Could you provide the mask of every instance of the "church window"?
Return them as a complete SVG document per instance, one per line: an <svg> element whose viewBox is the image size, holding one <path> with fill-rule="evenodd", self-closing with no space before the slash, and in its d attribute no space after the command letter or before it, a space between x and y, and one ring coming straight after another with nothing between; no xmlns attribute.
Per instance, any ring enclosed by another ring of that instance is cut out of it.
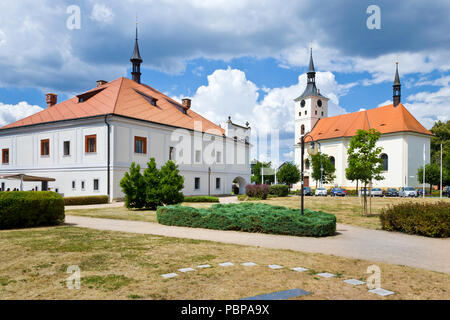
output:
<svg viewBox="0 0 450 320"><path fill-rule="evenodd" d="M321 113L322 117L324 114L323 110Z"/></svg>
<svg viewBox="0 0 450 320"><path fill-rule="evenodd" d="M310 163L308 158L305 162L305 166L306 170L309 170L310 168Z"/></svg>
<svg viewBox="0 0 450 320"><path fill-rule="evenodd" d="M303 125L301 125L301 135L304 135L305 133L305 126Z"/></svg>
<svg viewBox="0 0 450 320"><path fill-rule="evenodd" d="M301 112L299 112L299 116L301 116Z"/></svg>
<svg viewBox="0 0 450 320"><path fill-rule="evenodd" d="M317 115L317 110L315 110L315 115Z"/></svg>
<svg viewBox="0 0 450 320"><path fill-rule="evenodd" d="M332 163L333 167L335 167L335 158L332 156L329 158L331 163Z"/></svg>
<svg viewBox="0 0 450 320"><path fill-rule="evenodd" d="M382 154L381 157L382 161L383 171L388 171L388 155L386 154Z"/></svg>
<svg viewBox="0 0 450 320"><path fill-rule="evenodd" d="M305 100L302 100L301 103L301 107L304 107L305 105Z"/></svg>
<svg viewBox="0 0 450 320"><path fill-rule="evenodd" d="M305 115L307 115L307 111L305 111Z"/></svg>

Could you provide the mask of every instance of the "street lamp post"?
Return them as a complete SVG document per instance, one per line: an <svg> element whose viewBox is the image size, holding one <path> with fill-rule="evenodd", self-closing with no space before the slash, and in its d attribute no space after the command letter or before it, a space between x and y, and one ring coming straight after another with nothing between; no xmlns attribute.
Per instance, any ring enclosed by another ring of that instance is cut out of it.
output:
<svg viewBox="0 0 450 320"><path fill-rule="evenodd" d="M210 188L211 172L211 167L209 167L208 170L208 196L212 195L210 193Z"/></svg>
<svg viewBox="0 0 450 320"><path fill-rule="evenodd" d="M308 133L303 136L302 136L300 140L301 150L301 215L305 214L304 213L304 156L305 142L305 138L308 137L311 139L311 143L309 148L307 150L308 154L313 155L317 154L318 150L312 137L309 133Z"/></svg>

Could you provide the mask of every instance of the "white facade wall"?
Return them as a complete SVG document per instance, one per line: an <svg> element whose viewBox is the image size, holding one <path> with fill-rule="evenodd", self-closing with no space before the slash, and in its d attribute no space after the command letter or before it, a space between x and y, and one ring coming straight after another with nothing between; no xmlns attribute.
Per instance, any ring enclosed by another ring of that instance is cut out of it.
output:
<svg viewBox="0 0 450 320"><path fill-rule="evenodd" d="M183 193L187 195L204 195L209 193L213 195L230 194L234 178L239 178L242 193L246 183L250 183L250 145L232 139L185 130L163 125L113 116L107 118L110 125L110 193L112 199L118 199L123 197L119 182L134 161L144 169L150 158L154 157L159 168L169 159L169 147L175 147L175 161L179 166L180 172L185 178ZM88 120L76 120L0 131L0 149L9 148L9 164L0 165L0 175L16 174L21 173L30 175L55 178L56 182L49 182L48 187L53 191L57 191L65 196L104 195L108 193L108 176L107 127L104 117ZM147 138L147 154L138 154L134 152L134 136ZM97 149L95 153L85 153L85 135L97 135ZM50 139L50 156L40 156L40 143L41 139ZM11 190L20 187L20 180L0 180L0 188L2 183ZM24 182L24 190L30 190L36 187L41 191L41 183ZM70 156L63 156L63 141L70 141ZM94 179L99 179L99 191L93 190ZM200 178L200 187L195 189L195 177ZM211 168L210 185L208 190L208 168ZM197 149L201 155L200 161L195 157ZM220 186L216 189L216 178L220 178ZM76 188L71 188L74 180ZM84 190L80 187L84 181Z"/></svg>

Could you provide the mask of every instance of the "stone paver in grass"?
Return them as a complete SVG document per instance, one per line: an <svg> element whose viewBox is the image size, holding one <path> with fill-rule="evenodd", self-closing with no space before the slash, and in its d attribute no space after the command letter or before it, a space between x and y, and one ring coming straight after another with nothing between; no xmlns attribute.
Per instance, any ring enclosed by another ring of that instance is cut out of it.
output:
<svg viewBox="0 0 450 320"><path fill-rule="evenodd" d="M345 282L345 283L353 285L359 285L366 284L364 283L366 282L355 279L348 279L343 281Z"/></svg>
<svg viewBox="0 0 450 320"><path fill-rule="evenodd" d="M291 270L299 272L307 271L309 269L301 267L297 267L295 268L291 268Z"/></svg>
<svg viewBox="0 0 450 320"><path fill-rule="evenodd" d="M259 295L251 297L240 299L243 300L283 300L296 297L303 296L311 294L312 293L301 289L290 289L292 290L288 290L277 292L266 294Z"/></svg>
<svg viewBox="0 0 450 320"><path fill-rule="evenodd" d="M198 268L211 268L211 265L207 264L203 265L200 265L196 267Z"/></svg>
<svg viewBox="0 0 450 320"><path fill-rule="evenodd" d="M272 269L280 269L285 267L278 265L275 264L267 266Z"/></svg>
<svg viewBox="0 0 450 320"><path fill-rule="evenodd" d="M252 262L246 262L241 264L244 266L257 266L257 264Z"/></svg>
<svg viewBox="0 0 450 320"><path fill-rule="evenodd" d="M381 296L386 296L394 294L394 292L380 288L376 288L376 289L369 290L369 292L374 293Z"/></svg>
<svg viewBox="0 0 450 320"><path fill-rule="evenodd" d="M177 271L179 271L185 273L186 272L195 271L195 269L191 268L182 268Z"/></svg>
<svg viewBox="0 0 450 320"><path fill-rule="evenodd" d="M334 276L336 275L327 272L323 273L320 273L316 275L326 278L336 277Z"/></svg>
<svg viewBox="0 0 450 320"><path fill-rule="evenodd" d="M231 262L224 262L226 263L221 263L218 265L225 267L229 266L233 266L234 264Z"/></svg>
<svg viewBox="0 0 450 320"><path fill-rule="evenodd" d="M161 275L162 277L166 279L171 278L178 276L178 274L174 273L167 273L169 274L165 274Z"/></svg>

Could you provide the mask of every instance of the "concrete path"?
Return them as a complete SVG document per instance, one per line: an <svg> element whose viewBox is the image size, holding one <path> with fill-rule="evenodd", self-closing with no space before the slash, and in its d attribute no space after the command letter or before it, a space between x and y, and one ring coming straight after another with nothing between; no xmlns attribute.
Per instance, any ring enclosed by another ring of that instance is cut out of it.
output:
<svg viewBox="0 0 450 320"><path fill-rule="evenodd" d="M79 205L65 206L66 211L67 210L76 209L90 209L107 208L118 207L122 207L124 206L124 202L114 202L110 203L102 204L84 205Z"/></svg>
<svg viewBox="0 0 450 320"><path fill-rule="evenodd" d="M168 226L155 223L121 220L93 218L66 215L66 223L78 226L96 229L158 235L172 237L212 241L277 249L288 249L298 251L329 254L345 257L403 265L448 273L450 274L450 239L435 239L377 230L372 230L348 225L338 224L337 229L338 235L331 237L319 238L287 236L230 231Z"/></svg>
<svg viewBox="0 0 450 320"><path fill-rule="evenodd" d="M239 203L238 198L237 196L227 196L225 197L219 197L219 202L222 203L226 204L229 203Z"/></svg>

